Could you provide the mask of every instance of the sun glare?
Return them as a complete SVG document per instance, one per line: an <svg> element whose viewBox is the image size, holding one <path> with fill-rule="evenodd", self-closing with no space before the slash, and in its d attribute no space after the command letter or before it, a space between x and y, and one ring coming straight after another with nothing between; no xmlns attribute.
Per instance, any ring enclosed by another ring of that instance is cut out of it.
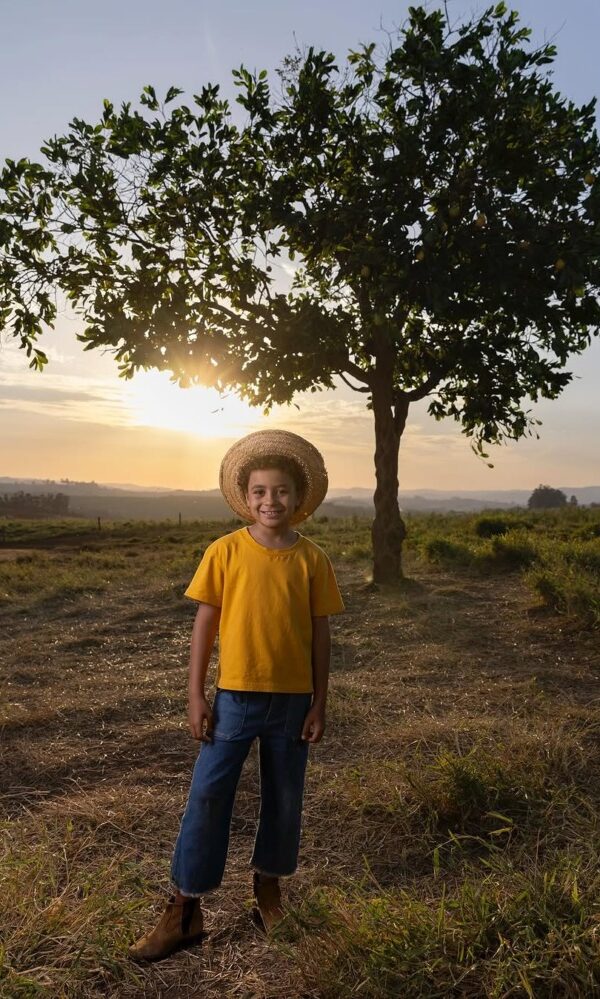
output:
<svg viewBox="0 0 600 999"><path fill-rule="evenodd" d="M196 386L185 389L170 381L168 373L156 371L138 372L127 386L127 400L133 424L180 431L206 438L217 438L244 434L258 428L261 421L261 411L248 405L232 393L222 397L213 389Z"/></svg>

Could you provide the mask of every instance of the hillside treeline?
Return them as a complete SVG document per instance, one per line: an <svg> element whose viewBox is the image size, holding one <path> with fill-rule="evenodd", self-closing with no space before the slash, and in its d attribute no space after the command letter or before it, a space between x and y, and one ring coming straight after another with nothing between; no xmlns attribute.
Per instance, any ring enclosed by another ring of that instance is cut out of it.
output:
<svg viewBox="0 0 600 999"><path fill-rule="evenodd" d="M22 491L13 493L5 493L0 496L0 516L23 517L65 516L69 511L69 497L62 493L49 493L35 494Z"/></svg>

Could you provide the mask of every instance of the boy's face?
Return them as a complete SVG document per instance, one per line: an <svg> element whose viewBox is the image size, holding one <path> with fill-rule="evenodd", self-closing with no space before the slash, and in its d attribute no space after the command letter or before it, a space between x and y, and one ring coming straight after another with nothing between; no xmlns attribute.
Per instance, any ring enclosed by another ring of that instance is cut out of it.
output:
<svg viewBox="0 0 600 999"><path fill-rule="evenodd" d="M246 496L250 511L255 522L266 527L285 528L298 507L298 498L296 486L291 476L286 471L270 468L262 470L253 470L250 474Z"/></svg>

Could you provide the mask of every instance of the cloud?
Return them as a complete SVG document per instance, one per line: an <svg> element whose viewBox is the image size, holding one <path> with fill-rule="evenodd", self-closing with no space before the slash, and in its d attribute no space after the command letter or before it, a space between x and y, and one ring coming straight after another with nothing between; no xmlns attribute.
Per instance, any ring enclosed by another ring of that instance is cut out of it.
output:
<svg viewBox="0 0 600 999"><path fill-rule="evenodd" d="M38 386L28 385L7 385L0 380L0 404L4 403L4 400L9 399L26 402L31 400L43 403L82 401L104 401L104 397L100 393L66 387L62 388L43 385Z"/></svg>
<svg viewBox="0 0 600 999"><path fill-rule="evenodd" d="M38 414L47 419L57 418L79 422L122 426L129 421L129 410L124 400L123 383L116 374L105 375L82 373L76 368L83 356L89 367L89 361L73 337L67 337L66 349L53 345L43 346L50 363L41 373L29 368L26 355L14 340L0 337L0 408L4 419L9 412Z"/></svg>
<svg viewBox="0 0 600 999"><path fill-rule="evenodd" d="M275 407L270 417L264 419L265 425L282 427L305 436L319 444L341 451L373 453L375 444L374 416L372 411L367 409L365 397L355 399L344 397L344 388L335 392L325 391L319 398L316 393L305 393L295 398L301 408L297 410L292 406ZM446 456L450 453L464 452L469 444L453 420L435 422L425 412L419 413L415 411L415 419L411 420L411 409L401 443L401 455L437 452Z"/></svg>
<svg viewBox="0 0 600 999"><path fill-rule="evenodd" d="M14 372L18 377L36 374L29 367L29 360L24 349L19 347L15 339L0 331L0 364L3 372ZM66 353L54 346L44 342L41 346L49 362L53 364L70 364L76 360L76 356L70 353Z"/></svg>
<svg viewBox="0 0 600 999"><path fill-rule="evenodd" d="M48 418L56 417L81 422L103 423L109 425L123 425L130 422L129 411L122 398L122 386L99 379L83 379L77 376L53 375L46 372L20 372L17 378L11 371L0 374L0 409L5 413L9 411L37 413Z"/></svg>
<svg viewBox="0 0 600 999"><path fill-rule="evenodd" d="M294 406L276 407L270 416L264 419L264 426L281 427L300 434L320 444L354 452L361 450L373 451L373 416L360 401L352 401L334 396L329 392L325 398L318 399L315 393L303 393L297 400L299 411Z"/></svg>

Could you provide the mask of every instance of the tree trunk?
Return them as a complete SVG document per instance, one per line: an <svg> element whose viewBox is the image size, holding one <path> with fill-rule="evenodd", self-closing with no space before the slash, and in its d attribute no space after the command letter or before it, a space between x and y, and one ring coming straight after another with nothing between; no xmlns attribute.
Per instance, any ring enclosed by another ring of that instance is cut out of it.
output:
<svg viewBox="0 0 600 999"><path fill-rule="evenodd" d="M372 539L374 556L373 571L374 582L393 583L402 578L402 544L407 532L398 507L398 455L401 436L405 425L410 401L402 397L395 399L389 372L386 377L378 379L378 384L373 386L372 401L375 420L375 455L376 487L374 496L375 518L372 527Z"/></svg>

